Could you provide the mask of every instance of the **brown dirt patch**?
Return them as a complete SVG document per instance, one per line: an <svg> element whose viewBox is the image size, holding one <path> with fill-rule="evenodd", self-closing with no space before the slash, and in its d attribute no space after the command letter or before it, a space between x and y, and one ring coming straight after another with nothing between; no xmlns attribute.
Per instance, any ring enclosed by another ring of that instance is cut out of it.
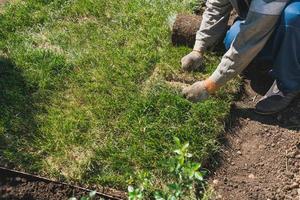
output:
<svg viewBox="0 0 300 200"><path fill-rule="evenodd" d="M88 195L89 191L86 189L66 184L48 180L41 177L32 176L30 175L7 170L3 168L0 168L0 199L3 200L59 200L69 199L71 197L76 197L79 199L83 196ZM97 194L95 199L115 200L120 199L125 199L126 197L125 193L106 188L99 189L98 187L93 189L102 192Z"/></svg>
<svg viewBox="0 0 300 200"><path fill-rule="evenodd" d="M210 180L215 192L215 199L232 200L300 200L300 103L300 99L296 100L288 109L279 114L271 116L262 116L254 113L253 107L261 96L252 90L250 86L254 86L253 80L247 80L245 89L246 93L242 99L235 103L232 113L232 117L233 129L224 135L222 151L220 155L221 159L217 161L220 166L213 174ZM262 83L257 86L262 86L269 85ZM261 77L257 80L268 80ZM262 91L262 87L257 89Z"/></svg>
<svg viewBox="0 0 300 200"><path fill-rule="evenodd" d="M67 199L74 196L79 197L83 196L88 194L79 190L67 188L66 186L62 186L57 184L50 183L48 184L44 182L40 181L29 181L25 179L18 177L1 177L0 186L0 195L1 199L6 200L34 200L42 200L46 199L53 200L63 199Z"/></svg>

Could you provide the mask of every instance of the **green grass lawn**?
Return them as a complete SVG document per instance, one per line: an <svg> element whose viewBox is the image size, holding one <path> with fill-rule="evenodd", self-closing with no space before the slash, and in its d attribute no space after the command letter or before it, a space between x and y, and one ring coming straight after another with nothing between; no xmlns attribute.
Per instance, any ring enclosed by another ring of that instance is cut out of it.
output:
<svg viewBox="0 0 300 200"><path fill-rule="evenodd" d="M193 104L182 98L178 92L164 83L165 76L180 76L180 58L191 50L184 47L173 47L170 42L169 18L179 12L190 12L196 1L168 0L109 0L15 0L1 10L0 23L0 45L1 51L0 70L0 161L29 172L34 172L49 177L88 184L94 183L125 190L131 175L134 177L137 171L151 170L155 175L157 185L165 179L163 160L169 155L173 145L173 136L177 136L183 141L189 141L196 161L202 161L218 149L216 138L223 131L226 118L230 110L230 105L238 84L233 82L206 102ZM213 70L219 59L215 54L208 55L204 74L196 73L189 75L195 78L206 76ZM153 72L158 75L153 78Z"/></svg>

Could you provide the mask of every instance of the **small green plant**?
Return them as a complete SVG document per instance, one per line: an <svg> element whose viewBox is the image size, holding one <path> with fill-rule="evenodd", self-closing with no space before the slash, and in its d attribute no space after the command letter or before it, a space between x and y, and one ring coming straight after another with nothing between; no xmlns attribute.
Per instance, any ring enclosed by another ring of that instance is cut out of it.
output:
<svg viewBox="0 0 300 200"><path fill-rule="evenodd" d="M138 175L138 179L140 182L139 186L136 188L132 187L134 186L129 186L128 188L129 200L141 200L143 199L145 194L144 195L146 188L148 188L151 184L151 175L147 172L140 172Z"/></svg>
<svg viewBox="0 0 300 200"><path fill-rule="evenodd" d="M201 171L200 172L201 164L190 161L192 154L188 152L189 143L182 144L179 139L175 137L174 140L177 148L173 152L175 156L171 157L167 163L170 170L170 174L171 180L175 180L171 183L167 183L164 189L155 191L153 195L156 200L175 200L186 199L192 194L191 192L197 182L199 184L203 187L204 181L203 177L205 172ZM140 200L144 198L144 194L148 186L152 184L150 180L150 176L148 173L145 177L144 173L144 178L139 186L135 188L133 186L129 186L128 189L129 200Z"/></svg>
<svg viewBox="0 0 300 200"><path fill-rule="evenodd" d="M96 195L96 191L92 191L87 195L89 196L84 196L79 199L80 200L93 200L94 199ZM77 200L77 198L76 197L73 197L69 198L69 200Z"/></svg>

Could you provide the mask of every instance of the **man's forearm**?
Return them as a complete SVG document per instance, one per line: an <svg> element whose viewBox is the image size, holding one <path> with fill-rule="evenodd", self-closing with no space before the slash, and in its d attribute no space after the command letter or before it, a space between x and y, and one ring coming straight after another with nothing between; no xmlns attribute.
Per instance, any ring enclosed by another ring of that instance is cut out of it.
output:
<svg viewBox="0 0 300 200"><path fill-rule="evenodd" d="M203 17L201 25L199 31L197 32L196 39L194 47L194 50L201 52L205 51L208 48L212 46L220 40L225 33L227 29L227 25L232 8L231 4L229 0L208 0L206 4L206 8L203 14Z"/></svg>
<svg viewBox="0 0 300 200"><path fill-rule="evenodd" d="M246 19L245 23L242 23L240 32L235 39L230 48L225 54L222 59L218 67L209 79L215 83L216 85L221 86L245 69L248 65L261 50L264 46L270 37L280 16L281 12L285 6L286 2L280 1L282 0L272 2L270 3L279 2L276 6L271 6L268 10L268 6L265 2L266 8L258 7L263 0L253 0L251 6L250 10ZM273 13L269 10L273 9Z"/></svg>

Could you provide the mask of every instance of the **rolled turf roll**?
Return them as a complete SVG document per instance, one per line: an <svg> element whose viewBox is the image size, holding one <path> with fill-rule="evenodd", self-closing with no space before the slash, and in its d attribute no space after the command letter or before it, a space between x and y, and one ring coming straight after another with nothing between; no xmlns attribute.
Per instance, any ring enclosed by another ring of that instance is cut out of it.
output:
<svg viewBox="0 0 300 200"><path fill-rule="evenodd" d="M172 27L172 41L173 45L179 46L182 45L188 46L192 48L194 46L196 34L200 26L203 17L196 15L178 14L174 23Z"/></svg>

